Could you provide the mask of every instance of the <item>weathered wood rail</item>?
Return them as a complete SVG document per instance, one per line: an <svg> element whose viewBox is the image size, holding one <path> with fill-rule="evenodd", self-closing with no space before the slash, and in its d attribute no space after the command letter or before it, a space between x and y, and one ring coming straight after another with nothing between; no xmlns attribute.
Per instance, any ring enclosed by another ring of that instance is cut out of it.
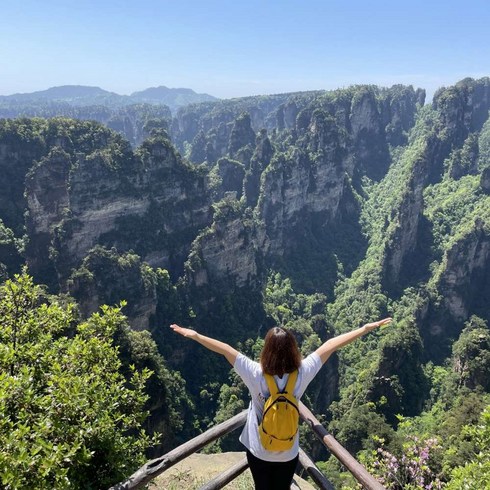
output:
<svg viewBox="0 0 490 490"><path fill-rule="evenodd" d="M331 435L326 430L314 416L310 410L300 401L300 417L308 424L315 434L322 442L325 446L342 464L366 490L386 490L384 486L377 480Z"/></svg>
<svg viewBox="0 0 490 490"><path fill-rule="evenodd" d="M219 438L245 424L247 413L247 409L224 422L214 427L158 458L151 460L141 467L132 475L128 479L113 486L108 490L135 490L142 487L177 463ZM304 404L300 402L300 415L326 447L342 464L366 490L387 490L339 443L326 430ZM232 481L249 467L245 457L230 468L213 479L198 490L219 490ZM322 490L335 490L334 486L320 471L308 455L300 448L299 463L318 486ZM298 488L294 484L291 488Z"/></svg>

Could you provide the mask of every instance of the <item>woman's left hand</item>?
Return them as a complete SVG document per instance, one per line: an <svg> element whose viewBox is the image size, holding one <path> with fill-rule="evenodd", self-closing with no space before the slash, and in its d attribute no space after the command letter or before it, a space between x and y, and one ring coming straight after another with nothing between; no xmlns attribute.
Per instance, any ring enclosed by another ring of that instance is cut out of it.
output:
<svg viewBox="0 0 490 490"><path fill-rule="evenodd" d="M175 324L171 324L170 327L171 328L177 333L185 337L192 338L193 338L197 337L198 333L194 330L186 328L180 327L179 325Z"/></svg>

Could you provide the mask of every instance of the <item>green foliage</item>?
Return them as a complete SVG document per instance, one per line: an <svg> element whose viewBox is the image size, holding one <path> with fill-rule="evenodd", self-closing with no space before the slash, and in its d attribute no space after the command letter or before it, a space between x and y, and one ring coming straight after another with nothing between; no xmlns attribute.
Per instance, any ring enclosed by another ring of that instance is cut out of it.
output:
<svg viewBox="0 0 490 490"><path fill-rule="evenodd" d="M486 322L476 316L472 316L470 320L468 321L459 338L453 345L452 349L455 366L455 370L458 374L460 379L460 384L468 387L474 389L480 386L486 391L490 391L490 332Z"/></svg>
<svg viewBox="0 0 490 490"><path fill-rule="evenodd" d="M490 166L490 119L485 122L485 123L480 133L478 141L479 152L478 161L478 169L482 170Z"/></svg>
<svg viewBox="0 0 490 490"><path fill-rule="evenodd" d="M39 118L20 118L18 119L0 119L0 139L4 142L12 146L14 150L25 150L26 147L33 147L39 150L43 150L45 143L42 133L46 130L47 121Z"/></svg>
<svg viewBox="0 0 490 490"><path fill-rule="evenodd" d="M370 438L373 434L383 439L389 441L394 437L394 432L391 426L386 422L385 418L376 411L376 404L369 402L354 407L345 415L341 418L335 417L338 404L332 404L331 410L334 414L334 419L330 424L329 428L343 445L350 451L355 454L359 451L366 445L368 446L372 444Z"/></svg>
<svg viewBox="0 0 490 490"><path fill-rule="evenodd" d="M168 451L190 436L195 422L194 405L188 394L186 384L180 373L169 369L149 331L145 330L139 331L132 330L126 323L121 323L114 336L114 342L119 348L119 354L122 364L122 372L128 379L134 369L141 371L147 370L153 373L147 383L146 392L150 394L144 407L150 414L144 424L145 429L151 434L157 433L158 439L158 446L152 451L158 454Z"/></svg>
<svg viewBox="0 0 490 490"><path fill-rule="evenodd" d="M325 295L318 293L310 295L295 293L290 278L283 278L280 272L270 271L268 277L267 283L264 291L263 302L265 313L274 321L276 325L283 326L292 327L295 331L300 342L307 341L313 333L320 334L323 339L327 335L325 321L325 315L326 299Z"/></svg>
<svg viewBox="0 0 490 490"><path fill-rule="evenodd" d="M143 408L148 397L144 392L146 383L151 373L146 369L139 371L133 368L127 381L120 372L121 363L112 340L114 332L124 320L119 308L106 307L83 323L75 325L74 304L45 296L41 288L33 284L32 279L24 273L5 283L0 290L0 309L2 320L0 335L0 475L3 488L104 488L130 474L144 459L144 452L152 443L141 427L147 415Z"/></svg>
<svg viewBox="0 0 490 490"><path fill-rule="evenodd" d="M59 117L91 121L97 121L106 125L113 130L119 132L134 145L141 143L143 137L148 134L153 126L167 127L171 118L171 114L169 108L163 105L158 106L147 104L132 104L121 107L109 97L99 97L93 98L83 98L85 103L79 107L80 99L72 99L65 102L43 99L19 101L6 101L0 102L0 117L18 118L24 116L53 119ZM123 103L127 105L127 96ZM88 104L90 99L94 104Z"/></svg>
<svg viewBox="0 0 490 490"><path fill-rule="evenodd" d="M0 218L0 280L6 279L7 275L12 273L19 272L22 263L22 259L20 255L20 251L22 247L22 240L16 238L12 230L6 227Z"/></svg>
<svg viewBox="0 0 490 490"><path fill-rule="evenodd" d="M212 205L214 213L213 212L214 227L219 224L225 224L236 219L243 217L244 207L243 201L232 199L226 199L226 198Z"/></svg>
<svg viewBox="0 0 490 490"><path fill-rule="evenodd" d="M119 254L115 248L109 250L97 245L91 250L82 263L81 267L73 272L69 283L75 298L83 302L90 302L95 294L101 304L116 304L124 300L132 300L128 311L134 315L134 309L138 307L138 302L145 298L150 298L154 296L157 282L157 276L154 270L141 260L139 256L133 253Z"/></svg>
<svg viewBox="0 0 490 490"><path fill-rule="evenodd" d="M361 454L361 458L374 474L377 474L395 486L388 488L413 488L403 486L397 487L396 479L408 482L416 475L423 476L426 485L432 481L434 486L438 481L445 482L450 480L453 470L474 460L479 450L474 439L468 436L467 426L477 426L482 411L488 403L488 396L469 391L465 388L457 390L453 379L442 373L443 368L439 367L433 370L433 376L437 379L438 399L428 410L415 417L406 417L398 416L399 423L396 432L392 433L390 438L382 441L375 435L367 445L368 449Z"/></svg>
<svg viewBox="0 0 490 490"><path fill-rule="evenodd" d="M212 424L218 424L225 421L248 407L249 400L248 391L246 387L235 372L230 374L231 386L227 384L223 384L219 390L218 401L218 408ZM237 434L233 432L217 441L206 451L210 452L233 451L238 451L242 450L241 445L237 439Z"/></svg>
<svg viewBox="0 0 490 490"><path fill-rule="evenodd" d="M449 490L458 490L462 489L477 490L490 487L490 406L486 406L477 425L469 425L465 426L463 431L465 436L475 444L475 452L472 458L463 465L454 469L451 474L451 479L446 488Z"/></svg>
<svg viewBox="0 0 490 490"><path fill-rule="evenodd" d="M462 225L466 228L474 223L470 220L474 216L481 215L482 204L487 201L486 197L479 194L479 176L465 176L458 180L454 180L449 178L436 185L429 186L425 189L424 196L425 205L424 212L432 227L433 245L439 256L454 242L454 237L461 232Z"/></svg>

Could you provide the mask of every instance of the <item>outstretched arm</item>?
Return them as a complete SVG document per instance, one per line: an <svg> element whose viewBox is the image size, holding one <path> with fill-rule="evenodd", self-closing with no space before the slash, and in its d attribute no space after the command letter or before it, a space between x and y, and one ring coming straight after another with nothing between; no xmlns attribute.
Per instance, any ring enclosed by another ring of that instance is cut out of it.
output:
<svg viewBox="0 0 490 490"><path fill-rule="evenodd" d="M350 343L369 332L383 325L389 324L392 320L391 318L386 318L376 322L366 324L358 329L340 335L328 340L315 351L320 357L322 364L329 358L331 354L340 348Z"/></svg>
<svg viewBox="0 0 490 490"><path fill-rule="evenodd" d="M176 332L185 337L193 339L208 349L223 355L233 367L237 356L238 356L239 352L228 344L200 334L194 330L181 327L175 324L169 326Z"/></svg>

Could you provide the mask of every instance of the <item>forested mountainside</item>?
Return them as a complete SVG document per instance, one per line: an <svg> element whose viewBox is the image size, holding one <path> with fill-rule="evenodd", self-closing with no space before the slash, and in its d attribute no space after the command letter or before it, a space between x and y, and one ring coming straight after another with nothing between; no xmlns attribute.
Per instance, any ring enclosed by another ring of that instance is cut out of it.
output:
<svg viewBox="0 0 490 490"><path fill-rule="evenodd" d="M425 92L404 86L358 86L331 92L307 92L202 103L181 108L169 123L147 127L147 139L134 149L124 137L98 123L65 118L0 119L1 223L0 259L4 281L25 264L36 283L46 284L53 298L73 298L79 320L95 318L100 305L128 301L123 310L131 327L117 327L111 338L121 345L122 364L154 369L146 407L152 412L146 428L162 431L164 448L247 406L245 389L222 360L170 333L169 323L182 323L237 346L252 357L258 353L267 328L277 323L294 330L305 355L329 337L385 316L394 316L393 325L347 347L330 360L309 389L306 401L347 447L391 488L429 484L458 488L462 480L490 463L489 413L490 365L490 134L490 79L466 80L437 92L431 105L424 105ZM322 465L336 485L352 485L331 460ZM302 442L318 460L327 456L307 438ZM215 449L238 449L236 437L224 439ZM404 485L394 483L403 472Z"/></svg>
<svg viewBox="0 0 490 490"><path fill-rule="evenodd" d="M142 143L149 135L151 130L157 128L168 128L172 118L170 109L164 105L137 104L127 105L123 107L112 107L108 105L90 105L78 106L63 102L54 101L35 103L29 102L25 104L9 104L5 106L0 102L0 118L6 118L35 117L48 118L65 117L79 120L96 121L121 134L135 147Z"/></svg>

